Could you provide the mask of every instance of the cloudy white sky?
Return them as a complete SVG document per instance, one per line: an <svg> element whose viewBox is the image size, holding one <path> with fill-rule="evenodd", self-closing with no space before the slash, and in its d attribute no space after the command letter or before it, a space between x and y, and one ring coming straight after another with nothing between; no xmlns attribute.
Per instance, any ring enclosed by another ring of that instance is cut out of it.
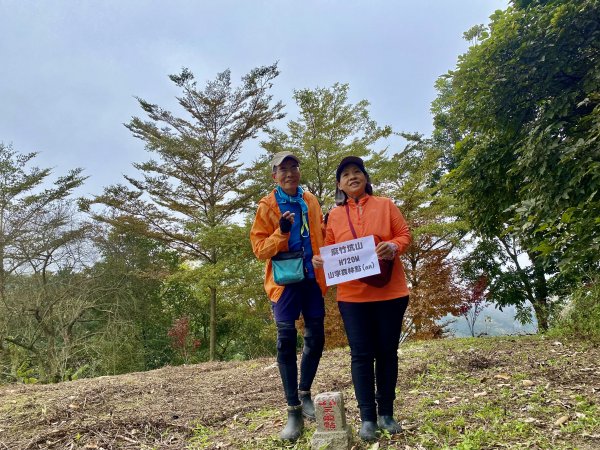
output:
<svg viewBox="0 0 600 450"><path fill-rule="evenodd" d="M508 0L423 0L418 2L399 0L181 0L159 1L126 0L68 1L0 0L0 141L22 153L39 152L36 165L54 168L55 176L75 167L82 167L89 178L80 194L99 194L104 186L120 182L124 173L134 174L131 164L148 159L143 144L122 125L141 112L134 96L177 110L175 97L179 92L167 76L187 66L202 84L229 67L235 81L254 67L278 62L281 75L275 80L274 98L286 103L288 115L279 125L296 116L292 95L294 89L328 87L336 82L349 83L351 102L368 99L372 116L381 125L388 124L398 130L429 133L432 128L429 107L435 96L434 83L437 77L454 67L458 56L468 48L461 34L474 24L487 23L490 13L507 7ZM250 142L243 151L247 162L260 153L258 142Z"/></svg>

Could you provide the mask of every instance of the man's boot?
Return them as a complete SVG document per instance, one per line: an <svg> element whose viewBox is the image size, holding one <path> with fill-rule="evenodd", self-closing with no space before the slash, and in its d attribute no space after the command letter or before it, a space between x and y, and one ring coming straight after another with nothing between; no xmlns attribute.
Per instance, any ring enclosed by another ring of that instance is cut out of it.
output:
<svg viewBox="0 0 600 450"><path fill-rule="evenodd" d="M298 390L298 395L301 402L302 410L302 415L306 418L310 420L314 420L316 419L314 402L311 398L311 391L302 391Z"/></svg>
<svg viewBox="0 0 600 450"><path fill-rule="evenodd" d="M287 410L288 414L288 419L285 428L281 432L279 437L283 440L288 440L293 441L297 440L300 436L304 427L304 422L302 414L302 405L296 406L288 406Z"/></svg>

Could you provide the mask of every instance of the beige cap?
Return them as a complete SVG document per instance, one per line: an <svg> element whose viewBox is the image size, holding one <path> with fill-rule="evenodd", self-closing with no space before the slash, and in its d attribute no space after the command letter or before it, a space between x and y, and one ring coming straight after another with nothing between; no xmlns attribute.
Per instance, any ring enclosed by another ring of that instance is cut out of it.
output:
<svg viewBox="0 0 600 450"><path fill-rule="evenodd" d="M275 154L272 159L271 164L272 168L274 168L278 166L287 158L293 159L294 160L299 164L301 163L300 162L298 158L291 152L287 151L283 151Z"/></svg>

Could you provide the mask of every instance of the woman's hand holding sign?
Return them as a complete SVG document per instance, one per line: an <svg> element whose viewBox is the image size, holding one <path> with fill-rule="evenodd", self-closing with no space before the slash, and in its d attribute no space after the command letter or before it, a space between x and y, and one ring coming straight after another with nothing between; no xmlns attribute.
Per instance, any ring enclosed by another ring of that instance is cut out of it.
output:
<svg viewBox="0 0 600 450"><path fill-rule="evenodd" d="M394 259L397 248L393 243L381 241L377 245L375 250L378 258L380 259L389 260Z"/></svg>
<svg viewBox="0 0 600 450"><path fill-rule="evenodd" d="M380 267L377 261L378 257L374 237L370 235L366 237L346 241L320 248L320 255L314 255L312 261L315 268L324 268L326 279L326 284L329 286L343 282L363 278L372 275L376 275L380 273ZM380 251L387 255L393 253L388 246L383 246Z"/></svg>

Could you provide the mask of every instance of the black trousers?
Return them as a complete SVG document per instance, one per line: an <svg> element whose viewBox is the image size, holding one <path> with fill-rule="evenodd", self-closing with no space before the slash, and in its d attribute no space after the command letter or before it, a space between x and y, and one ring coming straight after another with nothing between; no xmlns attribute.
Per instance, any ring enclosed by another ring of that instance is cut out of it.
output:
<svg viewBox="0 0 600 450"><path fill-rule="evenodd" d="M393 405L398 373L398 348L403 317L407 307L409 298L407 296L391 300L368 302L347 302L339 301L338 306L343 320L351 351L351 374L362 421L375 421L378 415L393 415Z"/></svg>
<svg viewBox="0 0 600 450"><path fill-rule="evenodd" d="M305 325L304 334L304 343L300 367L300 381L298 385L298 374L296 352L297 332L294 321L282 321L276 322L277 328L277 361L288 406L295 406L300 405L298 390L309 391L316 374L324 346L324 317L318 318L304 318Z"/></svg>

